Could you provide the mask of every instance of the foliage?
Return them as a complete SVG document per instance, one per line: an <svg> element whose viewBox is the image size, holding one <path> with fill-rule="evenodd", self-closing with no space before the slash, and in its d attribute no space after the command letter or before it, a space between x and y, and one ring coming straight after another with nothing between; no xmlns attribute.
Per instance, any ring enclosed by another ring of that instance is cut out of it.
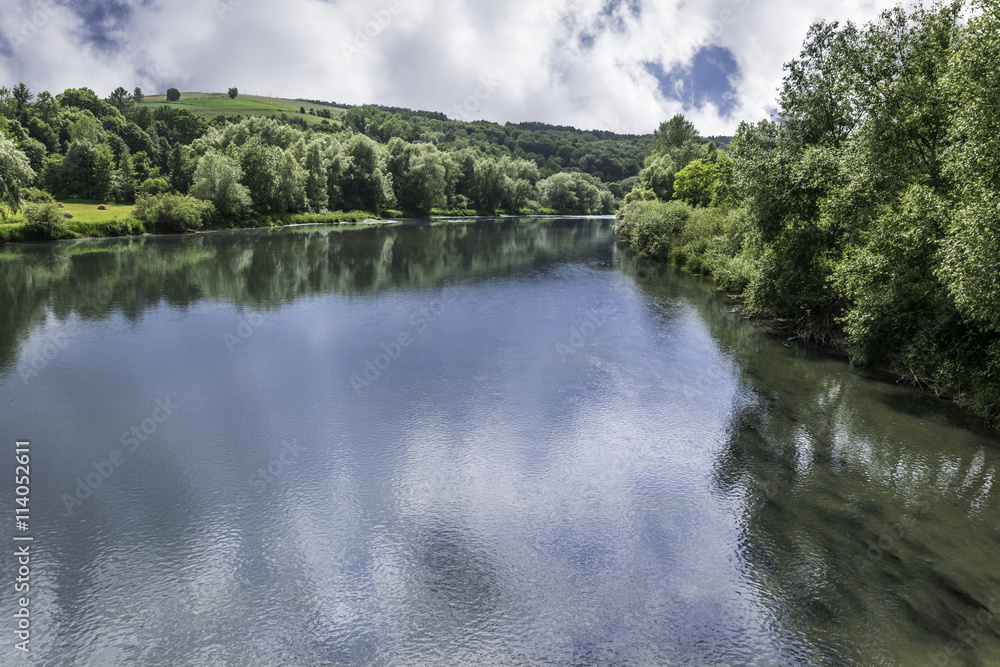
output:
<svg viewBox="0 0 1000 667"><path fill-rule="evenodd" d="M231 87L228 91L228 95L230 99L235 99L238 95L238 89L235 87Z"/></svg>
<svg viewBox="0 0 1000 667"><path fill-rule="evenodd" d="M212 203L216 212L225 218L240 219L245 217L250 213L252 206L251 194L246 187L240 182L243 175L239 163L223 154L211 152L202 157L194 174L194 181L189 193L193 196Z"/></svg>
<svg viewBox="0 0 1000 667"><path fill-rule="evenodd" d="M681 202L665 202L657 200L638 200L627 204L617 213L615 229L640 255L661 259L667 259L678 240L685 225L691 216L692 210L690 206Z"/></svg>
<svg viewBox="0 0 1000 667"><path fill-rule="evenodd" d="M24 198L26 202L35 203L55 203L55 198L49 193L38 188L33 187L26 190Z"/></svg>
<svg viewBox="0 0 1000 667"><path fill-rule="evenodd" d="M887 10L866 26L820 22L809 30L799 58L787 64L776 119L742 124L727 156L711 146L685 166L680 150L694 132L678 117L660 127L644 170L618 216L617 229L640 252L669 259L693 271L713 274L720 288L742 291L747 312L784 318L799 335L845 344L855 363L884 365L917 382L952 395L990 417L1000 417L1000 171L1000 75L994 63L1000 60L1000 2L977 0L978 11L963 23L961 1ZM666 208L671 197L699 208Z"/></svg>
<svg viewBox="0 0 1000 667"><path fill-rule="evenodd" d="M955 181L957 209L942 245L943 260L939 272L951 296L962 313L994 332L1000 331L1000 219L1000 72L995 64L1000 56L1000 9L997 2L984 2L980 3L982 12L971 20L963 38L954 52L944 87L946 96L954 102L954 124L950 129L949 138L955 145L949 156L947 171Z"/></svg>
<svg viewBox="0 0 1000 667"><path fill-rule="evenodd" d="M712 203L719 174L719 168L717 163L702 159L696 159L676 173L674 180L674 196L679 200L696 207L706 207Z"/></svg>
<svg viewBox="0 0 1000 667"><path fill-rule="evenodd" d="M62 211L56 203L42 203L40 204L30 204L26 207L24 216L27 220L27 230L30 236L36 240L52 240L72 237Z"/></svg>
<svg viewBox="0 0 1000 667"><path fill-rule="evenodd" d="M151 195L143 194L137 200L132 216L146 225L159 231L172 232L182 232L201 228L205 219L211 219L214 208L211 203L188 196L172 194Z"/></svg>
<svg viewBox="0 0 1000 667"><path fill-rule="evenodd" d="M167 101L172 102L178 101L180 98L180 91L175 88L168 88L166 92L166 97Z"/></svg>
<svg viewBox="0 0 1000 667"><path fill-rule="evenodd" d="M150 178L142 182L138 188L138 193L148 195L158 195L170 193L172 190L171 184L164 178Z"/></svg>
<svg viewBox="0 0 1000 667"><path fill-rule="evenodd" d="M6 218L8 210L15 213L19 210L22 199L22 190L30 185L35 180L35 173L31 168L28 158L15 146L13 142L0 135L0 217Z"/></svg>

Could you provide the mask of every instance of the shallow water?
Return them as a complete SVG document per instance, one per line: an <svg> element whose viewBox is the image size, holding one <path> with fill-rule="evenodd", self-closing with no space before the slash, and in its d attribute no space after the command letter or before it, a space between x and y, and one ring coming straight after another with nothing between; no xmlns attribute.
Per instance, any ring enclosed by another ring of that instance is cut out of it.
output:
<svg viewBox="0 0 1000 667"><path fill-rule="evenodd" d="M993 484L1000 460L996 435L937 400L865 375L806 347L767 335L737 316L704 282L642 260L616 245L607 219L558 219L410 225L360 230L315 227L1 248L0 256L0 436L31 441L31 654L20 655L10 632L0 663L50 665L629 664L712 665L987 665L1000 663L1000 510ZM15 561L9 548L0 562L9 581L0 612L11 619ZM13 455L0 499L14 507Z"/></svg>

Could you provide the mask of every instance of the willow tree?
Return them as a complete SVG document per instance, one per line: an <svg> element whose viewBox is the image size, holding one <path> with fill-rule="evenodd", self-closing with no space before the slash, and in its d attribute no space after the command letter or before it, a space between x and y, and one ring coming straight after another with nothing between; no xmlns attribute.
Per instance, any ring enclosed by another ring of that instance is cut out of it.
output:
<svg viewBox="0 0 1000 667"><path fill-rule="evenodd" d="M12 213L16 213L20 208L22 200L22 190L30 185L35 180L35 172L31 169L28 157L16 147L14 143L0 133L0 217L6 218L8 210Z"/></svg>

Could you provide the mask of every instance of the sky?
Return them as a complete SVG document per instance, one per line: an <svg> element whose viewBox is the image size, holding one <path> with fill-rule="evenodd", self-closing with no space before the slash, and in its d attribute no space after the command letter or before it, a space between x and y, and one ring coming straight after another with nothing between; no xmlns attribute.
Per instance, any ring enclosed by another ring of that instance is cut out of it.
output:
<svg viewBox="0 0 1000 667"><path fill-rule="evenodd" d="M34 93L87 86L103 97L119 85L153 94L174 86L182 91L223 92L234 86L244 93L360 104L373 103L444 112L451 118L505 122L535 121L625 133L648 133L676 113L684 113L704 136L733 134L741 120L757 121L773 113L784 63L798 55L809 25L820 20L867 22L895 3L884 0L830 0L818 2L791 0L525 0L8 0L0 3L0 86L25 82Z"/></svg>

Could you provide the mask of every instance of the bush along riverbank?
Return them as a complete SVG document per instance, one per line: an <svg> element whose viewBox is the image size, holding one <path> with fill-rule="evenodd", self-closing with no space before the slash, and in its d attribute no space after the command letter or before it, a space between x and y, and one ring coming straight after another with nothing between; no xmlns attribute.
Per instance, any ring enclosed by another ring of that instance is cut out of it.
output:
<svg viewBox="0 0 1000 667"><path fill-rule="evenodd" d="M898 293L889 290L877 300L889 312L880 318L871 315L872 303L854 304L845 296L843 279L815 277L807 285L840 299L841 309L836 312L772 307L777 303L795 303L797 284L788 278L771 272L767 263L777 259L754 236L753 220L744 208L728 210L693 207L683 202L640 201L628 204L616 215L615 230L628 246L642 256L669 263L685 271L711 279L716 289L736 300L738 312L777 333L817 344L849 357L851 364L885 371L907 383L954 402L987 421L993 428L1000 428L1000 399L996 366L997 340L994 334L977 330L965 320L940 312L934 317L920 322L921 310L912 310L912 301L892 304ZM858 336L854 323L861 319L874 329L884 331L884 338L876 341ZM913 291L923 290L918 266L900 278L912 281ZM915 333L908 337L900 336L900 328L913 327ZM881 354L872 355L870 345L877 341Z"/></svg>
<svg viewBox="0 0 1000 667"><path fill-rule="evenodd" d="M96 202L75 201L68 206L49 200L27 204L20 218L0 224L0 242L36 242L82 238L131 236L147 234L171 234L201 231L317 224L355 224L367 222L384 222L392 218L473 217L583 215L589 213L569 210L521 208L517 210L434 209L428 217L427 213L386 209L381 217L365 211L317 213L284 213L248 216L244 218L219 217L210 202L176 194L162 194L154 196L141 197L134 207L100 205Z"/></svg>
<svg viewBox="0 0 1000 667"><path fill-rule="evenodd" d="M65 211L55 203L29 204L24 213L24 220L0 224L0 242L38 242L70 239L133 236L148 234L173 234L201 231L313 224L356 224L368 221L382 221L381 217L362 211L340 212L317 214L280 214L255 216L237 220L224 220L212 219L210 206L187 197L177 197L159 201L154 205L133 211L132 215L101 220L79 220L65 216Z"/></svg>

